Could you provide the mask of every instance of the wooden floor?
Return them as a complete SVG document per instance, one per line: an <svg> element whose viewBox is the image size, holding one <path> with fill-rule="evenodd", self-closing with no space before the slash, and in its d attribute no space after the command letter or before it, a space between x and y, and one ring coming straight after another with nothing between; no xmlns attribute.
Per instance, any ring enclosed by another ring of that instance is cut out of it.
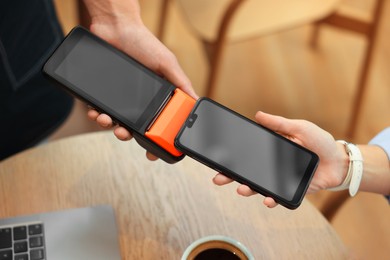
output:
<svg viewBox="0 0 390 260"><path fill-rule="evenodd" d="M301 118L310 120L332 133L338 139L346 139L346 127L351 111L351 102L356 84L365 43L364 39L354 34L329 28L323 28L319 48L315 50L309 48L308 41L312 28L309 25L268 36L229 45L224 55L222 72L218 81L216 100L252 119L256 111L260 110L292 118ZM390 259L390 207L383 197L378 195L359 193L356 197L347 201L332 222L336 230L356 259ZM368 84L368 89L354 142L366 143L379 131L390 124L390 3L386 3ZM177 56L182 66L190 78L199 96L204 92L204 82L208 69L205 56L197 39L192 34L176 7L172 5L167 32L164 42ZM53 139L78 132L97 130L96 126L86 121L83 106L78 105L73 116L61 130L54 135ZM141 1L143 20L152 31L156 32L160 0ZM63 15L73 8L72 1L58 1L60 14L67 32L75 22L73 15ZM346 2L365 11L371 1L354 0ZM320 205L328 194L323 193L307 196L316 205Z"/></svg>

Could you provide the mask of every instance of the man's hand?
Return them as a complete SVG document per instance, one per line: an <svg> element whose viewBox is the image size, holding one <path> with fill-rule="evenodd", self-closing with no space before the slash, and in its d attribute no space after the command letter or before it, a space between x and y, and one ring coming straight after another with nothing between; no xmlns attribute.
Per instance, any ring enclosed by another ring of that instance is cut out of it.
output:
<svg viewBox="0 0 390 260"><path fill-rule="evenodd" d="M177 87L181 89L191 96L197 99L198 97L193 89L190 81L181 68L174 54L157 39L144 25L141 19L138 1L134 0L83 0L91 17L91 32L100 37L138 61L156 73L165 78ZM96 121L99 125L105 128L111 128L115 126L111 118L105 114L101 114L96 111L91 109L88 113L88 117L92 120ZM114 130L115 136L121 140L129 140L133 137L130 132L121 126L116 126ZM158 158L148 153L147 157L152 160L156 160Z"/></svg>

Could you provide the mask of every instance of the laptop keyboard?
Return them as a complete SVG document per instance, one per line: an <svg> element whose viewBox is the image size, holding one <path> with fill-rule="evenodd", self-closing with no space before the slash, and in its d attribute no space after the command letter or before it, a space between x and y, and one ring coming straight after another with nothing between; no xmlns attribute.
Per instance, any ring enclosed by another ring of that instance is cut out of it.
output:
<svg viewBox="0 0 390 260"><path fill-rule="evenodd" d="M38 223L33 223L17 225L7 226L0 226L0 260L40 260L45 259L45 249L44 230L44 226L42 222Z"/></svg>

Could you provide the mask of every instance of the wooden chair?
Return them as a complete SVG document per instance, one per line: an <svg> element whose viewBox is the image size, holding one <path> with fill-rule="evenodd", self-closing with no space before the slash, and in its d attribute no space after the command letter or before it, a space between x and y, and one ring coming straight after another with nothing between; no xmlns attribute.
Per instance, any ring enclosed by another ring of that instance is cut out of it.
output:
<svg viewBox="0 0 390 260"><path fill-rule="evenodd" d="M297 0L293 1L281 0L268 1L264 0L199 0L195 1L189 0L162 0L159 26L157 36L163 40L167 22L170 1L175 1L180 10L183 14L189 26L202 43L208 58L209 66L209 71L206 83L206 90L205 95L211 97L215 96L216 81L217 81L223 56L224 49L229 42L240 41L289 29L308 24L314 24L315 28L311 42L312 46L316 46L319 33L321 27L327 25L355 32L367 38L367 44L354 98L352 104L352 110L347 129L347 135L350 139L354 137L357 122L366 90L367 80L376 39L377 30L383 6L385 0L376 0L373 12L372 19L366 20L339 12L340 0Z"/></svg>
<svg viewBox="0 0 390 260"><path fill-rule="evenodd" d="M375 4L374 4L371 17L367 17L357 13L351 9L347 10L333 13L323 19L316 22L312 40L312 45L315 46L317 42L320 26L329 25L338 28L357 33L365 37L367 41L365 52L363 57L363 61L361 66L354 97L352 102L351 115L346 134L349 139L353 139L355 135L355 131L357 128L358 119L363 105L362 105L367 89L367 82L372 62L372 57L377 38L377 34L383 8L384 8L384 0L375 0Z"/></svg>
<svg viewBox="0 0 390 260"><path fill-rule="evenodd" d="M350 198L349 191L347 190L341 190L343 191L331 192L327 193L324 202L318 208L319 210L324 216L326 218L331 222L336 215L339 210L346 201Z"/></svg>
<svg viewBox="0 0 390 260"><path fill-rule="evenodd" d="M346 134L349 139L353 139L354 138L360 113L363 106L364 97L367 90L367 82L372 61L372 57L377 38L377 34L381 16L384 5L384 0L376 0L372 13L372 16L368 19L359 15L351 16L347 16L347 14L336 12L323 19L316 22L311 44L315 47L317 43L319 32L321 26L328 25L354 32L362 35L367 39L367 44L359 74L356 88L351 110L351 115ZM339 192L329 194L327 198L327 203L323 204L320 210L327 219L331 221L339 209L349 197L348 191L341 191Z"/></svg>
<svg viewBox="0 0 390 260"><path fill-rule="evenodd" d="M330 26L354 32L364 36L367 40L364 56L359 75L356 91L352 103L352 110L347 130L347 136L349 140L354 137L357 122L362 106L367 84L368 75L370 67L382 10L385 0L375 0L371 18L363 20L360 16L350 15L340 11L340 0L298 0L294 1L280 0L269 1L263 0L199 0L195 1L189 0L162 0L159 26L157 36L163 41L167 23L170 1L175 1L180 10L183 14L192 30L202 43L208 58L209 66L209 72L206 84L206 96L213 97L223 56L224 49L229 42L239 41L273 33L307 24L314 24L314 28L311 41L311 46L316 47L321 26ZM326 203L322 204L320 210L330 222L341 206L349 197L347 191L330 194Z"/></svg>
<svg viewBox="0 0 390 260"><path fill-rule="evenodd" d="M326 0L322 1L298 0L293 1L279 0L270 1L262 0L199 0L195 1L187 0L174 0L183 14L192 30L202 43L209 59L210 69L206 89L206 96L213 96L215 91L215 85L220 67L223 52L228 42L233 42L240 41L273 33L313 22L326 17L330 13L337 7L338 0ZM166 22L168 16L168 9L170 0L162 0L162 4L159 28L157 35L162 40L164 35Z"/></svg>

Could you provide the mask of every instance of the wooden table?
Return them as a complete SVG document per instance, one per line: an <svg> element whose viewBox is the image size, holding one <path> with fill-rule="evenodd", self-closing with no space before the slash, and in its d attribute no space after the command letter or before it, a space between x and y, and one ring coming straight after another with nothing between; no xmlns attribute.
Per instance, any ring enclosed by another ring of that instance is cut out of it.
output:
<svg viewBox="0 0 390 260"><path fill-rule="evenodd" d="M235 194L237 183L219 187L214 185L211 180L215 172L188 157L176 164L170 165L161 161L151 162L146 159L145 152L135 141L125 142L117 140L111 132L99 132L69 138L44 145L24 152L0 163L0 218L64 209L104 204L111 204L115 210L120 236L120 243L123 259L179 259L186 247L194 240L207 235L225 235L239 240L249 248L257 259L343 259L347 257L346 250L340 239L327 221L307 200L298 209L293 211L280 207L269 209L262 205L262 197L258 195L247 198Z"/></svg>

